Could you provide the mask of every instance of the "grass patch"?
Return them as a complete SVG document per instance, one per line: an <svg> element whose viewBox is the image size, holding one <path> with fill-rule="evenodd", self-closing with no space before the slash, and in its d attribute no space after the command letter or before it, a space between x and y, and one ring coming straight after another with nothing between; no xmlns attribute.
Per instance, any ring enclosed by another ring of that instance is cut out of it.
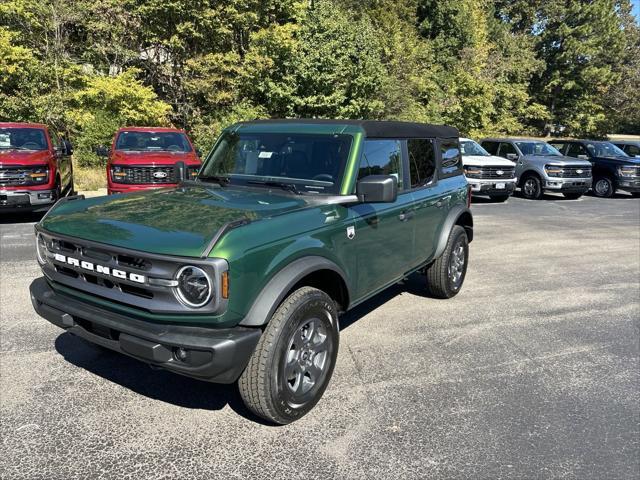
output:
<svg viewBox="0 0 640 480"><path fill-rule="evenodd" d="M104 166L92 167L84 167L77 165L74 161L74 182L76 191L94 191L102 188L106 188L107 184L106 174L106 170Z"/></svg>

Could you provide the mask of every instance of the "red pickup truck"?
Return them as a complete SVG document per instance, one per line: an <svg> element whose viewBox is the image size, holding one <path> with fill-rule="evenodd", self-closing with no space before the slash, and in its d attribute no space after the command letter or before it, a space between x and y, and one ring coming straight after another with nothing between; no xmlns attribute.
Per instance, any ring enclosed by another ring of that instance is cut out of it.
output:
<svg viewBox="0 0 640 480"><path fill-rule="evenodd" d="M198 154L191 141L183 130L171 128L141 127L129 127L119 129L115 135L110 151L105 146L97 150L98 155L108 157L107 168L108 194L124 193L148 189L176 186L180 179L179 168L183 169L183 178L188 179L196 177L201 164Z"/></svg>
<svg viewBox="0 0 640 480"><path fill-rule="evenodd" d="M73 171L71 159L72 148L69 142L60 138L43 124L25 123L12 123L0 122L0 212L29 210L34 211L47 209L62 196L74 193Z"/></svg>

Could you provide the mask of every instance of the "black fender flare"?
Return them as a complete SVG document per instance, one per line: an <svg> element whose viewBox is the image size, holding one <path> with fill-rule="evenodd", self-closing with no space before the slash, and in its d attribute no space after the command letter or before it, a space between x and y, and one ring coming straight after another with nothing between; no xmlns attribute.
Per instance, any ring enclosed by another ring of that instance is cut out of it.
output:
<svg viewBox="0 0 640 480"><path fill-rule="evenodd" d="M449 212L441 230L436 249L433 258L435 259L441 256L444 251L451 232L454 226L459 223L459 219L464 216L469 216L462 224L467 232L469 242L473 241L473 218L470 210L468 207L461 205L455 205Z"/></svg>
<svg viewBox="0 0 640 480"><path fill-rule="evenodd" d="M319 256L307 256L296 260L283 268L273 276L258 295L255 300L248 313L240 323L241 326L261 326L266 324L289 291L304 277L316 271L323 270L330 270L338 274L349 290L349 284L346 280L346 276L342 269L329 259Z"/></svg>

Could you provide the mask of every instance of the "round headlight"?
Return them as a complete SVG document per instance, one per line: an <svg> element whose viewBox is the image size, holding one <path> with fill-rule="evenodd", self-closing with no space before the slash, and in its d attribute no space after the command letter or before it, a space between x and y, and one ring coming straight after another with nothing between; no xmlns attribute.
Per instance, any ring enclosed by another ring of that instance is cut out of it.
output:
<svg viewBox="0 0 640 480"><path fill-rule="evenodd" d="M198 267L192 266L185 266L180 269L177 274L176 279L178 283L176 290L178 296L181 301L188 306L196 308L201 307L207 303L210 299L212 294L212 284L210 278L204 270Z"/></svg>
<svg viewBox="0 0 640 480"><path fill-rule="evenodd" d="M46 242L42 234L37 234L36 241L36 246L37 258L40 264L44 264L47 262L46 251L47 250L46 246Z"/></svg>

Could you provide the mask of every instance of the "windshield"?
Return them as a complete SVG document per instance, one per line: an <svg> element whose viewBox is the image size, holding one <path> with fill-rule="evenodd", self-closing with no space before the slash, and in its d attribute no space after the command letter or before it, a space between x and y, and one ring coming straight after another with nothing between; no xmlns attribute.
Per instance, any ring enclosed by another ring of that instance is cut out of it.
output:
<svg viewBox="0 0 640 480"><path fill-rule="evenodd" d="M591 154L597 157L618 157L620 156L625 157L629 156L625 152L613 144L609 142L590 142L585 144L586 148L591 152Z"/></svg>
<svg viewBox="0 0 640 480"><path fill-rule="evenodd" d="M48 150L48 145L46 139L44 130L36 128L0 128L0 149L9 150Z"/></svg>
<svg viewBox="0 0 640 480"><path fill-rule="evenodd" d="M516 144L524 156L525 155L555 156L563 156L557 149L550 145L545 142L539 141L517 141Z"/></svg>
<svg viewBox="0 0 640 480"><path fill-rule="evenodd" d="M200 172L199 179L204 181L212 177L226 177L230 183L271 187L278 186L287 186L293 191L299 193L338 193L342 176L351 147L352 136L342 134L309 134L224 132L216 147L209 155Z"/></svg>
<svg viewBox="0 0 640 480"><path fill-rule="evenodd" d="M490 154L481 146L476 142L469 140L465 140L460 142L462 156L468 155L483 156L490 156Z"/></svg>
<svg viewBox="0 0 640 480"><path fill-rule="evenodd" d="M140 151L160 151L191 152L191 146L185 134L180 132L152 132L130 131L122 131L117 137L115 150Z"/></svg>

